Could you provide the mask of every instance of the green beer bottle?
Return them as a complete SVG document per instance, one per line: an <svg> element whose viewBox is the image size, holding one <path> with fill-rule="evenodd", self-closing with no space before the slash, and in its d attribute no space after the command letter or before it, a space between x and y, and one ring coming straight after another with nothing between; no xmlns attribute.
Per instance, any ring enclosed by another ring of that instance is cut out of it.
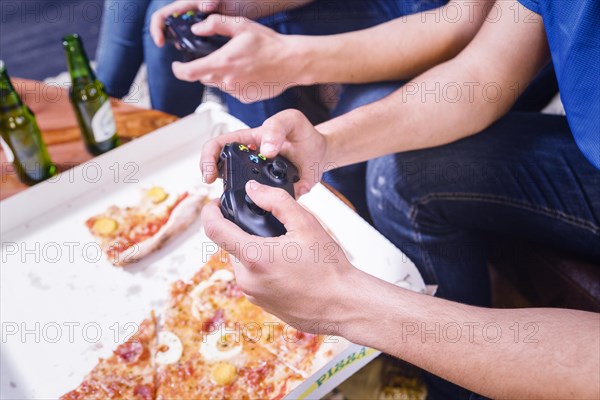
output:
<svg viewBox="0 0 600 400"><path fill-rule="evenodd" d="M69 94L87 150L94 155L99 155L116 147L120 144L110 103L103 84L97 79L91 68L80 38L77 34L72 34L63 38L63 46L65 50L72 83Z"/></svg>
<svg viewBox="0 0 600 400"><path fill-rule="evenodd" d="M13 166L20 180L27 185L32 185L56 175L57 169L51 160L42 137L33 112L24 104L10 81L4 62L0 59L0 142L5 153L6 158Z"/></svg>

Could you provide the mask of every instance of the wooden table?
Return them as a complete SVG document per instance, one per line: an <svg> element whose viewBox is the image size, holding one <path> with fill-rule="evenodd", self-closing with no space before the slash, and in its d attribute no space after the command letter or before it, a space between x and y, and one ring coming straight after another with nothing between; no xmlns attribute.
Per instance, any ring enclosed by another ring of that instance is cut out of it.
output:
<svg viewBox="0 0 600 400"><path fill-rule="evenodd" d="M35 114L45 142L52 159L61 172L67 170L92 158L84 146L74 112L68 98L68 93L65 89L46 85L41 82L12 78L13 84L23 100ZM111 101L117 127L122 144L148 133L177 120L177 117L158 111L145 109L113 99ZM11 165L7 161L3 150L0 154L1 169L0 182L0 200L7 198L29 187L20 182Z"/></svg>

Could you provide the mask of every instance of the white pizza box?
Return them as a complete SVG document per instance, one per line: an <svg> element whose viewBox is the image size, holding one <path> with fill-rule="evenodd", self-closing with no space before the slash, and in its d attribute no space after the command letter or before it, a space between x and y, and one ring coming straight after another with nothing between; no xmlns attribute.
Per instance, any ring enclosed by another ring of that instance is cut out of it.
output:
<svg viewBox="0 0 600 400"><path fill-rule="evenodd" d="M218 104L208 103L201 106L196 113L68 171L51 180L37 185L0 203L1 264L0 273L0 399L43 399L56 398L77 386L100 358L108 356L117 345L125 341L153 308L159 315L165 304L170 283L178 279L188 279L205 263L215 246L205 235L199 220L157 252L125 269L115 268L106 261L84 225L86 219L112 204L134 203L143 189L156 185L162 186L170 193L180 193L195 187L206 187L216 199L222 191L220 183L207 187L201 181L198 165L202 143L218 134L245 127L241 122L224 112ZM319 185L300 199L328 228L345 249L356 266L380 278L423 292L425 288L422 278L408 258L323 186ZM320 398L375 357L378 351L351 344L319 371L290 393L286 398Z"/></svg>

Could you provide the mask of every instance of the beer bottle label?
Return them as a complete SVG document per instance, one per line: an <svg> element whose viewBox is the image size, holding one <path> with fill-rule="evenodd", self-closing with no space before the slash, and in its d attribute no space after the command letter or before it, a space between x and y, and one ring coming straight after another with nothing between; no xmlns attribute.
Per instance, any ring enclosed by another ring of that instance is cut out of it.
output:
<svg viewBox="0 0 600 400"><path fill-rule="evenodd" d="M0 143L2 148L9 163L13 163L14 159L14 153L13 153L11 148L8 145L3 138L0 137Z"/></svg>
<svg viewBox="0 0 600 400"><path fill-rule="evenodd" d="M99 143L108 140L113 137L116 132L116 127L110 103L111 102L107 100L98 110L93 117L91 123L92 130L95 141Z"/></svg>

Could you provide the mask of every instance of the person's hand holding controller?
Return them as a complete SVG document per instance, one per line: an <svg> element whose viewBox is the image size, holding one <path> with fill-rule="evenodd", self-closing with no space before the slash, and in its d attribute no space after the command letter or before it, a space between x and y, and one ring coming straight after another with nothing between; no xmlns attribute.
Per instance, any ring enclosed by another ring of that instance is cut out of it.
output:
<svg viewBox="0 0 600 400"><path fill-rule="evenodd" d="M235 257L240 262L234 262L236 282L250 301L305 332L339 335L344 333L337 324L340 320L340 312L349 304L344 302L346 294L356 289L364 274L351 264L338 244L326 231L316 218L282 189L259 184L253 180L246 184L246 192L259 207L270 212L286 226L287 234L277 237L264 238L248 234L232 222L223 217L217 199L211 202L202 209L202 221L207 236L223 249ZM248 243L252 243L252 248L259 251L246 251Z"/></svg>
<svg viewBox="0 0 600 400"><path fill-rule="evenodd" d="M308 192L321 178L324 171L335 167L331 162L328 154L329 148L328 138L316 129L306 118L302 113L296 110L285 110L266 120L263 126L253 129L241 130L219 136L206 143L202 150L200 165L204 180L208 183L214 182L218 176L217 162L223 146L227 143L236 142L255 145L265 157L270 158L280 154L286 157L299 169L300 179L294 186L296 198Z"/></svg>
<svg viewBox="0 0 600 400"><path fill-rule="evenodd" d="M166 19L173 14L182 14L188 11L201 11L205 13L209 13L213 12L218 8L220 1L218 0L213 1L203 0L182 0L178 1L175 1L158 10L152 14L150 25L150 34L155 44L159 47L163 47L165 44L164 27Z"/></svg>
<svg viewBox="0 0 600 400"><path fill-rule="evenodd" d="M192 32L198 36L209 36L220 35L232 38L229 43L208 56L186 63L173 62L173 72L177 78L187 81L199 81L206 85L215 86L246 103L264 100L275 97L290 87L311 83L304 76L309 59L301 54L305 47L300 36L280 34L247 18L258 18L288 9L298 7L310 2L306 0L299 1L292 4L285 2L275 3L267 1L251 2L233 2L226 0L207 1L203 0L178 0L155 12L152 16L150 27L150 33L156 45L162 48L165 44L164 27L166 18L175 13L182 14L188 11L199 11L211 15L204 21L192 26Z"/></svg>
<svg viewBox="0 0 600 400"><path fill-rule="evenodd" d="M177 78L187 81L199 81L208 86L215 86L237 98L244 103L250 103L275 97L290 87L303 84L303 71L307 68L302 61L304 57L296 57L301 48L300 38L293 35L282 35L273 30L245 18L213 14L204 21L192 26L192 31L195 35L202 36L220 35L232 38L227 45L207 56L187 63L173 62L173 72Z"/></svg>

